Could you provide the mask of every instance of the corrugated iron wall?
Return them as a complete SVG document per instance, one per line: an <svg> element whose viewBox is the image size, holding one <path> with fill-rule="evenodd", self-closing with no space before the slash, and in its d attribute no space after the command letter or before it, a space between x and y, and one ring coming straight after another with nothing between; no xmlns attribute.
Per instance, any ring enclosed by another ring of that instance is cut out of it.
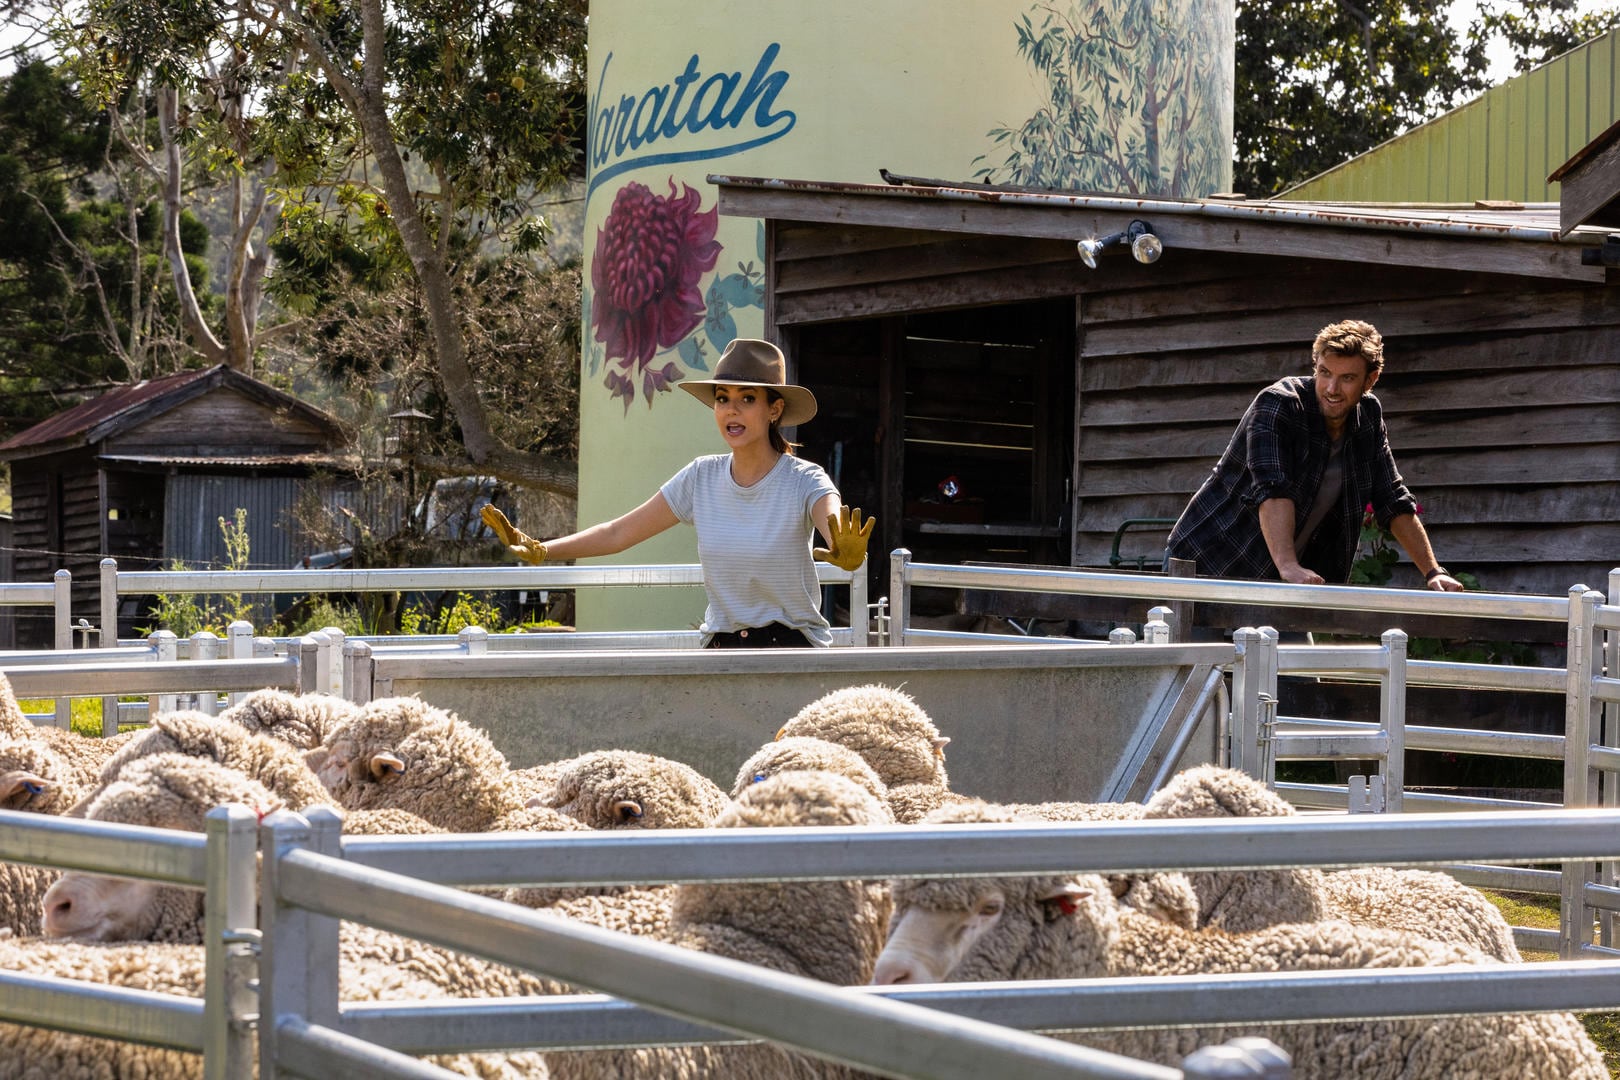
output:
<svg viewBox="0 0 1620 1080"><path fill-rule="evenodd" d="M1403 202L1469 202L1482 199L1556 203L1561 185L1546 182L1546 177L1620 118L1620 33L1619 29L1592 40L1542 66L1490 90L1477 99L1289 190L1281 197L1296 200Z"/></svg>
<svg viewBox="0 0 1620 1080"><path fill-rule="evenodd" d="M300 487L313 481L291 476L181 474L170 476L165 500L164 551L167 558L182 560L188 568L225 567L227 556L219 520L233 521L237 507L247 510L247 527L250 540L250 566L262 569L287 569L306 553L298 543L298 532L290 518Z"/></svg>

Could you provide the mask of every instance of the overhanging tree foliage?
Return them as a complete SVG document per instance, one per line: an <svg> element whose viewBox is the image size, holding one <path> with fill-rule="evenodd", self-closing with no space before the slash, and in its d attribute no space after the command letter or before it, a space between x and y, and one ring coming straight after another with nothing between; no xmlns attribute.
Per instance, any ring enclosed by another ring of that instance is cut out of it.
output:
<svg viewBox="0 0 1620 1080"><path fill-rule="evenodd" d="M221 87L241 108L217 121L180 128L217 149L228 166L246 170L274 162L274 182L297 214L290 214L287 231L341 229L382 242L396 241L421 289L439 382L455 417L465 466L548 490L572 494L578 485L572 461L511 446L492 425L456 295L457 261L489 237L527 249L544 235L529 202L574 170L583 126L585 0L528 0L499 4L460 0L413 0L385 7L382 0L321 0L295 5L249 0L91 0L77 55L109 95L121 92L137 74L183 94Z"/></svg>

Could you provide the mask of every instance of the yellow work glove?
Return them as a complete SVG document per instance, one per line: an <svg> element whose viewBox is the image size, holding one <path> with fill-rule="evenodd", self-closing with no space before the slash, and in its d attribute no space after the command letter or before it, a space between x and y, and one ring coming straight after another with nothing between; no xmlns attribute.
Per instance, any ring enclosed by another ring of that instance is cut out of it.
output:
<svg viewBox="0 0 1620 1080"><path fill-rule="evenodd" d="M813 558L852 572L858 569L865 560L868 540L875 523L875 518L868 518L863 527L861 509L842 506L837 515L829 515L826 522L830 548L814 548Z"/></svg>
<svg viewBox="0 0 1620 1080"><path fill-rule="evenodd" d="M546 561L547 549L544 543L530 537L514 526L494 504L485 504L480 511L481 520L491 529L510 552L524 562L536 565Z"/></svg>

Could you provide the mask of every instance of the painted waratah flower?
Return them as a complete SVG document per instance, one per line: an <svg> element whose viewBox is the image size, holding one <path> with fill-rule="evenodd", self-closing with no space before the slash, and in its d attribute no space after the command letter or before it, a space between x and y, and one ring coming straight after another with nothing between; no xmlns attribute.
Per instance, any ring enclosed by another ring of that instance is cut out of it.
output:
<svg viewBox="0 0 1620 1080"><path fill-rule="evenodd" d="M718 223L718 207L700 213L701 194L686 184L678 196L674 177L669 178L669 196L657 195L641 183L627 183L616 193L611 210L598 233L592 268L592 320L595 339L604 345L606 358L625 370L622 377L609 383L615 396L626 396L626 407L635 394L634 375L641 374L641 391L648 401L681 375L677 369L648 370L655 353L675 346L703 322L707 309L698 281L715 266L723 246L715 240Z"/></svg>

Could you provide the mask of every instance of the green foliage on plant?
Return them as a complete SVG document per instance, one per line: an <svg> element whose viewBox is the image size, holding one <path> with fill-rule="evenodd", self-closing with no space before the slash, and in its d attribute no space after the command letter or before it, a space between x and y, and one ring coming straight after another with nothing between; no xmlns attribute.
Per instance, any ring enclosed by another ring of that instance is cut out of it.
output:
<svg viewBox="0 0 1620 1080"><path fill-rule="evenodd" d="M240 593L229 593L218 596L207 594L158 594L150 613L156 624L139 629L144 636L158 629L167 630L184 639L205 630L224 638L230 624L237 621L251 621L254 606ZM249 567L250 549L246 509L237 507L230 522L223 517L217 518L227 552L223 570L244 571ZM189 569L182 559L170 560L168 569L177 572Z"/></svg>
<svg viewBox="0 0 1620 1080"><path fill-rule="evenodd" d="M437 611L430 605L415 603L408 606L400 617L400 631L405 634L455 634L469 627L479 627L491 633L503 632L507 626L506 619L498 604L485 597L478 597L458 591L448 603L440 605Z"/></svg>

